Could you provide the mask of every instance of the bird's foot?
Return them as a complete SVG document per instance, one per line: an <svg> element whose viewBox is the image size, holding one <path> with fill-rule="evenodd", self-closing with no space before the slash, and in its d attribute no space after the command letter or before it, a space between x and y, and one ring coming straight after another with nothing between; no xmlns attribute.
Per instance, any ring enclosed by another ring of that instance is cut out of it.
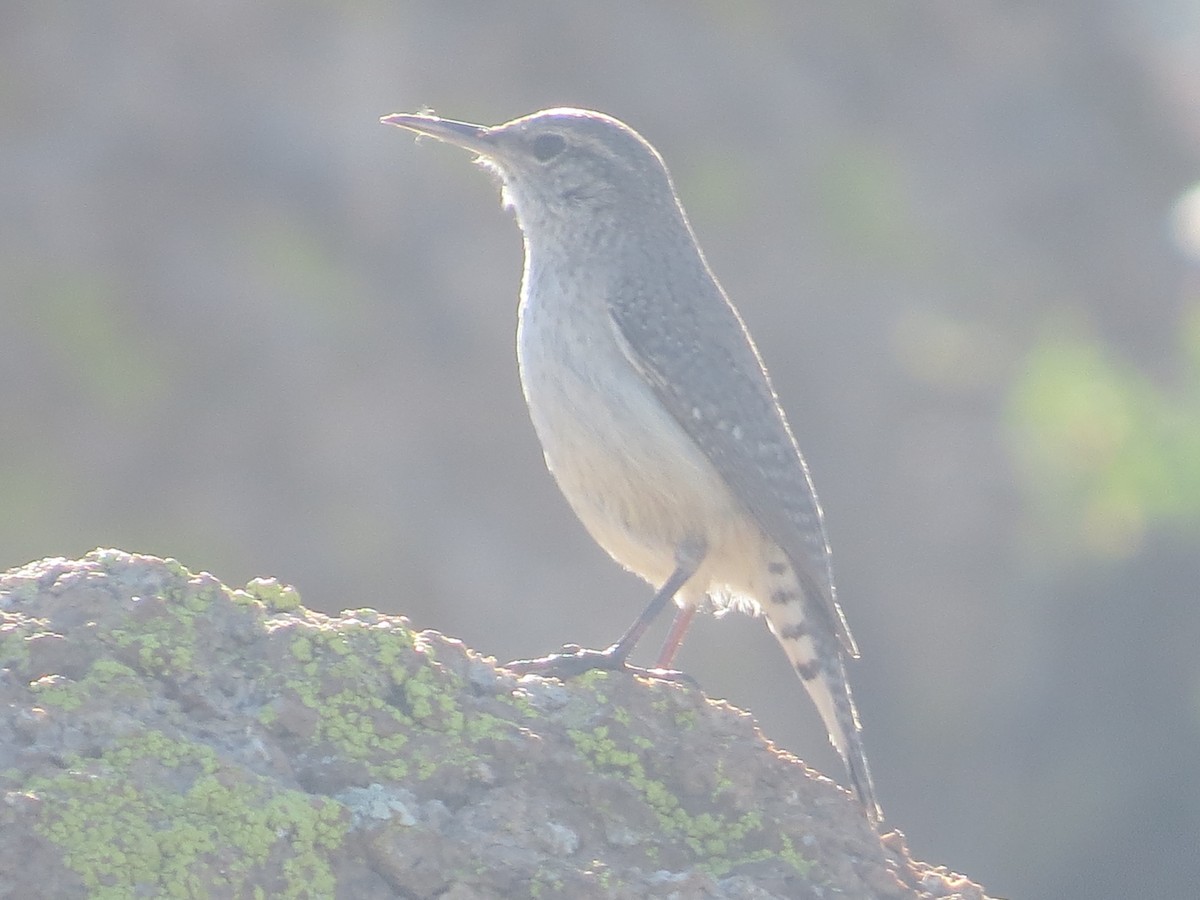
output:
<svg viewBox="0 0 1200 900"><path fill-rule="evenodd" d="M566 680L594 670L621 672L647 678L696 686L695 680L682 672L667 669L647 668L630 665L626 658L627 654L620 652L616 644L602 651L584 649L576 645L565 645L561 652L537 659L517 660L507 663L502 667L520 675L532 674Z"/></svg>

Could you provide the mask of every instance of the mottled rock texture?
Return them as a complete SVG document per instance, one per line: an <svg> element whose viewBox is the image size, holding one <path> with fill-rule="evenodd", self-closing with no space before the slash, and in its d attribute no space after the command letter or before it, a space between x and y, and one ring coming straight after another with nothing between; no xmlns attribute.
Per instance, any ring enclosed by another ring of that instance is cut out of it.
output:
<svg viewBox="0 0 1200 900"><path fill-rule="evenodd" d="M596 673L568 683L516 677L440 633L411 631L406 620L359 608L332 618L304 609L294 589L260 578L237 591L172 561L100 549L79 560L46 559L0 576L0 897L174 897L631 898L984 897L967 879L910 860L900 835L875 836L849 795L764 739L747 713L707 699L696 687Z"/></svg>

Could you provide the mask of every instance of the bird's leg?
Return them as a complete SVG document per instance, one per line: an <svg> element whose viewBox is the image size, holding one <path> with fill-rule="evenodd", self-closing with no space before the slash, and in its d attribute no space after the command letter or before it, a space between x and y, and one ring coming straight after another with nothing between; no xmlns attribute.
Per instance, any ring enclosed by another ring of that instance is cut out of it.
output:
<svg viewBox="0 0 1200 900"><path fill-rule="evenodd" d="M703 542L688 540L680 547L676 555L676 567L668 579L656 592L647 606L617 642L602 651L584 649L574 645L566 645L562 652L538 659L513 661L504 667L518 674L536 674L548 677L569 678L596 669L627 672L667 680L686 680L687 676L661 668L649 669L630 666L626 660L646 630L678 592L696 572L705 555ZM671 630L674 636L679 617Z"/></svg>
<svg viewBox="0 0 1200 900"><path fill-rule="evenodd" d="M669 670L697 611L697 606L693 604L688 604L677 611L669 631L661 647L655 669Z"/></svg>

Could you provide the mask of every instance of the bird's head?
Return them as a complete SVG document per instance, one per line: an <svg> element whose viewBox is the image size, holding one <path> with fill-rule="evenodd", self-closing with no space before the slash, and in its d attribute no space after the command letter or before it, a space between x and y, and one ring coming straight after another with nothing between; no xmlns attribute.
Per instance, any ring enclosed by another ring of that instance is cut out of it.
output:
<svg viewBox="0 0 1200 900"><path fill-rule="evenodd" d="M659 207L672 214L677 206L667 170L657 151L633 129L604 113L570 108L555 108L534 113L499 125L488 127L438 117L431 114L393 114L380 120L475 152L480 162L501 176L505 204L514 209L524 230L596 219L621 218L624 211L643 219Z"/></svg>

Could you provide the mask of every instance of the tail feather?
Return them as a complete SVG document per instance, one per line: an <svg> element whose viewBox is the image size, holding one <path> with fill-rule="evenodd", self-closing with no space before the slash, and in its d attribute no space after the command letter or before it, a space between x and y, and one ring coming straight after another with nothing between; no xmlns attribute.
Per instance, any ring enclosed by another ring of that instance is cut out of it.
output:
<svg viewBox="0 0 1200 900"><path fill-rule="evenodd" d="M882 821L883 815L875 794L875 789L862 742L862 732L852 694L845 672L844 661L839 658L834 661L837 671L835 679L823 673L827 681L826 690L833 689L835 714L845 747L840 752L846 765L852 788L873 824L877 824Z"/></svg>
<svg viewBox="0 0 1200 900"><path fill-rule="evenodd" d="M798 589L776 586L769 595L772 601L764 610L770 629L775 635L820 713L831 742L845 763L851 786L871 822L877 825L883 818L876 796L861 737L861 727L846 674L842 649L834 634L825 634L818 618L806 612L806 604Z"/></svg>

